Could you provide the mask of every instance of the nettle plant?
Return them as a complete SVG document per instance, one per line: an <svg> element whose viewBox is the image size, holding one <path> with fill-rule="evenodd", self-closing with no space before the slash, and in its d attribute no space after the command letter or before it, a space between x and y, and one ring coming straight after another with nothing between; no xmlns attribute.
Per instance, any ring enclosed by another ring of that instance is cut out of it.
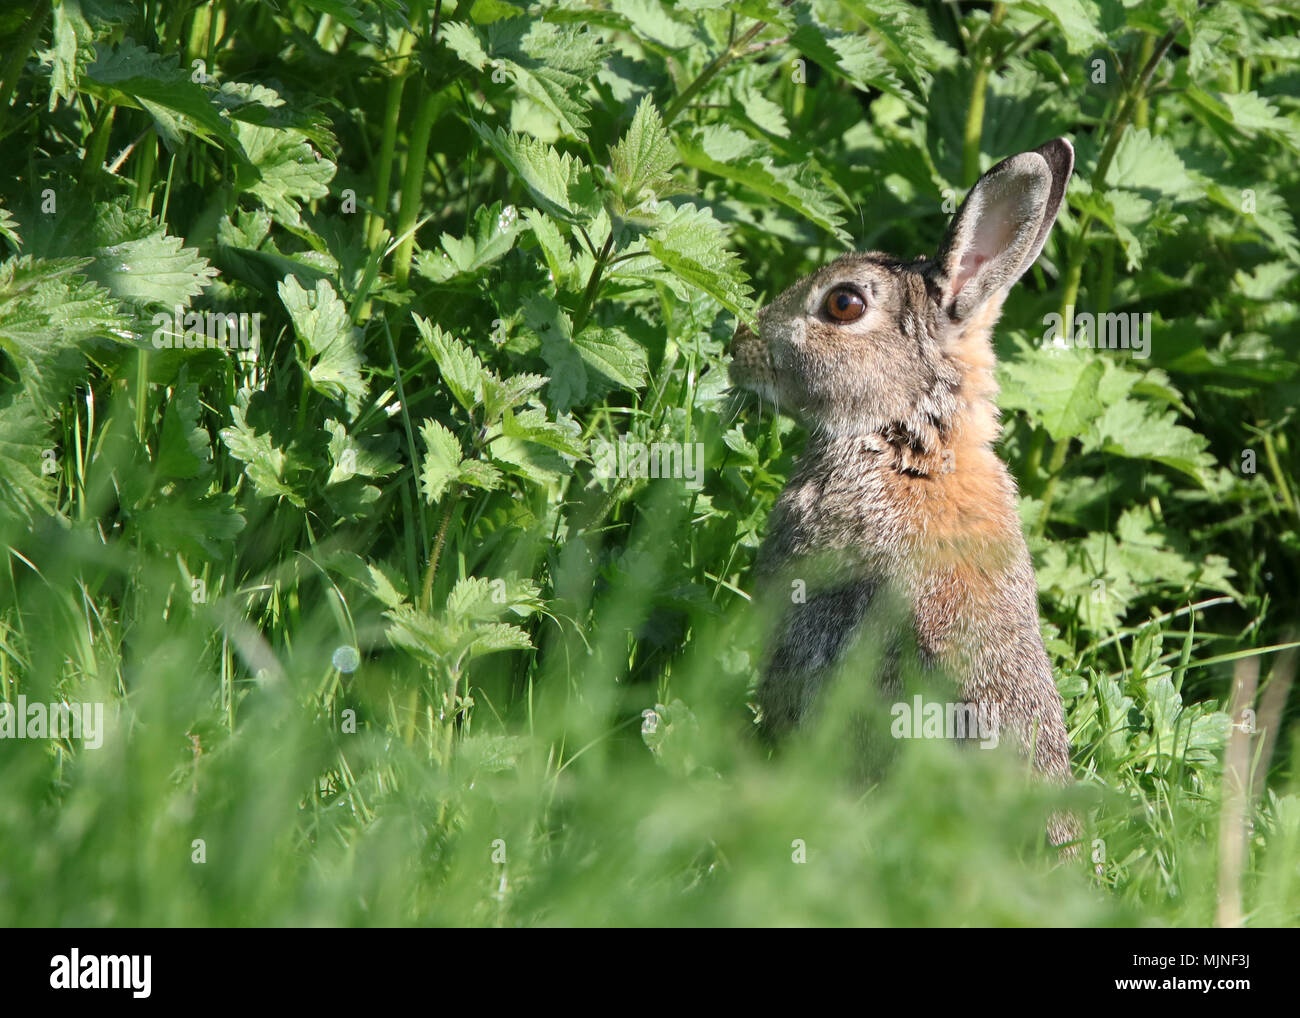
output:
<svg viewBox="0 0 1300 1018"><path fill-rule="evenodd" d="M1300 251L1290 210L1300 198L1295 3L1146 0L967 4L845 0L434 2L55 0L0 14L0 245L0 534L12 552L0 617L6 696L25 681L37 629L23 606L65 533L97 564L68 580L66 620L112 636L52 664L43 681L129 691L129 631L145 607L176 624L203 622L200 658L211 696L187 723L199 742L232 738L273 659L283 659L314 719L334 733L345 709L450 768L459 753L508 770L522 719L537 732L536 689L556 689L572 709L543 755L555 769L611 733L640 750L634 723L656 701L665 717L690 720L685 663L707 649L738 719L758 663L753 646L713 639L745 604L754 549L802 437L788 420L738 411L725 397L725 344L762 301L845 248L931 251L969 185L995 161L1061 135L1073 140L1078 166L1044 257L1009 298L998 333L1004 453L1016 474L1080 773L1125 793L1098 813L1103 832L1138 818L1149 836L1172 837L1186 810L1203 835L1221 764L1231 663L1286 641L1300 601L1285 580L1298 567L1295 418ZM703 448L704 487L599 470L591 453L623 441ZM356 826L395 779L377 763L364 781L337 739L318 760L314 802L347 803ZM1109 877L1164 890L1180 881L1178 853L1134 851ZM258 343L223 349L184 338L237 316L258 315ZM339 646L359 650L355 675L331 666ZM667 723L653 738L657 759L672 757ZM1282 694L1270 730L1293 720ZM443 787L439 823L455 813Z"/></svg>

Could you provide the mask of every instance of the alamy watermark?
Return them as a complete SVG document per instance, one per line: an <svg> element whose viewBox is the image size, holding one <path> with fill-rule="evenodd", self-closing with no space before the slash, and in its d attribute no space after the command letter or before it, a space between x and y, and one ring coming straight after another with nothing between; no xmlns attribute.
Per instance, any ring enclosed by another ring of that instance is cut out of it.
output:
<svg viewBox="0 0 1300 1018"><path fill-rule="evenodd" d="M1071 346L1089 349L1129 350L1135 359L1145 359L1150 356L1151 336L1151 316L1150 312L1110 313L1095 314L1088 312L1075 313L1074 305L1066 305L1064 316L1058 313L1044 315L1043 324L1048 327L1043 338L1044 345L1067 349Z"/></svg>
<svg viewBox="0 0 1300 1018"><path fill-rule="evenodd" d="M67 738L81 740L86 749L99 749L103 741L103 703L28 703L25 695L19 694L16 702L0 701L0 739L26 739Z"/></svg>
<svg viewBox="0 0 1300 1018"><path fill-rule="evenodd" d="M596 476L601 479L622 478L668 478L685 480L687 489L698 490L703 486L704 443L649 443L630 441L623 435L615 444L602 439L592 442L591 450Z"/></svg>
<svg viewBox="0 0 1300 1018"><path fill-rule="evenodd" d="M932 702L926 703L920 695L915 695L911 703L900 701L891 706L891 735L897 739L923 738L928 739L978 739L982 748L995 748L999 743L1000 709L998 703L972 702L950 703Z"/></svg>
<svg viewBox="0 0 1300 1018"><path fill-rule="evenodd" d="M176 305L171 315L160 311L153 316L154 330L151 341L155 349L211 349L256 351L260 342L260 312L247 313L186 311L181 305Z"/></svg>

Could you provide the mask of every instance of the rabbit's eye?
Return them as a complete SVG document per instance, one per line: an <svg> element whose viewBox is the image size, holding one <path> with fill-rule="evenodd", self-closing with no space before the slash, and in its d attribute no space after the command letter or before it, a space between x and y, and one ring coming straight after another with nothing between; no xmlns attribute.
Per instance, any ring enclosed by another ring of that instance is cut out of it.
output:
<svg viewBox="0 0 1300 1018"><path fill-rule="evenodd" d="M862 317L866 309L866 303L860 294L852 288L841 286L831 290L827 295L824 304L824 309L827 315L832 319L839 322L852 322Z"/></svg>

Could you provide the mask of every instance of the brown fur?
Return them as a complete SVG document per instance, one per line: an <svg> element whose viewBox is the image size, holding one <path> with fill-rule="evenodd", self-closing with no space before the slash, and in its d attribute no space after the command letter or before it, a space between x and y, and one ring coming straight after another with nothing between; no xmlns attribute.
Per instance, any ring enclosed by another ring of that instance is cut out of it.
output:
<svg viewBox="0 0 1300 1018"><path fill-rule="evenodd" d="M788 599L791 578L806 581L807 601L786 606L758 693L766 727L777 734L800 723L812 711L818 691L885 593L900 601L923 660L956 679L962 701L992 703L1041 773L1062 784L1072 778L1061 702L1039 631L1036 583L1016 510L1016 483L991 447L1000 432L991 337L1007 289L1036 259L1056 214L1073 161L1068 144L1058 141L999 164L974 187L934 260L904 262L878 252L845 255L782 293L760 312L758 332L742 326L732 342L732 381L802 421L810 431L807 447L773 510L758 565L761 584L774 597ZM825 295L846 284L864 296L867 311L855 322L840 322L825 312ZM1057 845L1078 835L1074 819L1058 815L1049 832Z"/></svg>

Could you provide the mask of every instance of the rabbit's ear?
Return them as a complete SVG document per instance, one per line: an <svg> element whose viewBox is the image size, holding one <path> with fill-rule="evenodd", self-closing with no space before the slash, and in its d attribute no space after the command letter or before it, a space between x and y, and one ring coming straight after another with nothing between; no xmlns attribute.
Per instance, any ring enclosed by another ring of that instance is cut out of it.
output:
<svg viewBox="0 0 1300 1018"><path fill-rule="evenodd" d="M1073 166L1074 154L1070 143L1059 137L1035 150L1010 157L988 170L975 184L956 215L933 263L935 284L944 311L955 320L965 319L992 299L1003 294L1037 259L1058 213Z"/></svg>

